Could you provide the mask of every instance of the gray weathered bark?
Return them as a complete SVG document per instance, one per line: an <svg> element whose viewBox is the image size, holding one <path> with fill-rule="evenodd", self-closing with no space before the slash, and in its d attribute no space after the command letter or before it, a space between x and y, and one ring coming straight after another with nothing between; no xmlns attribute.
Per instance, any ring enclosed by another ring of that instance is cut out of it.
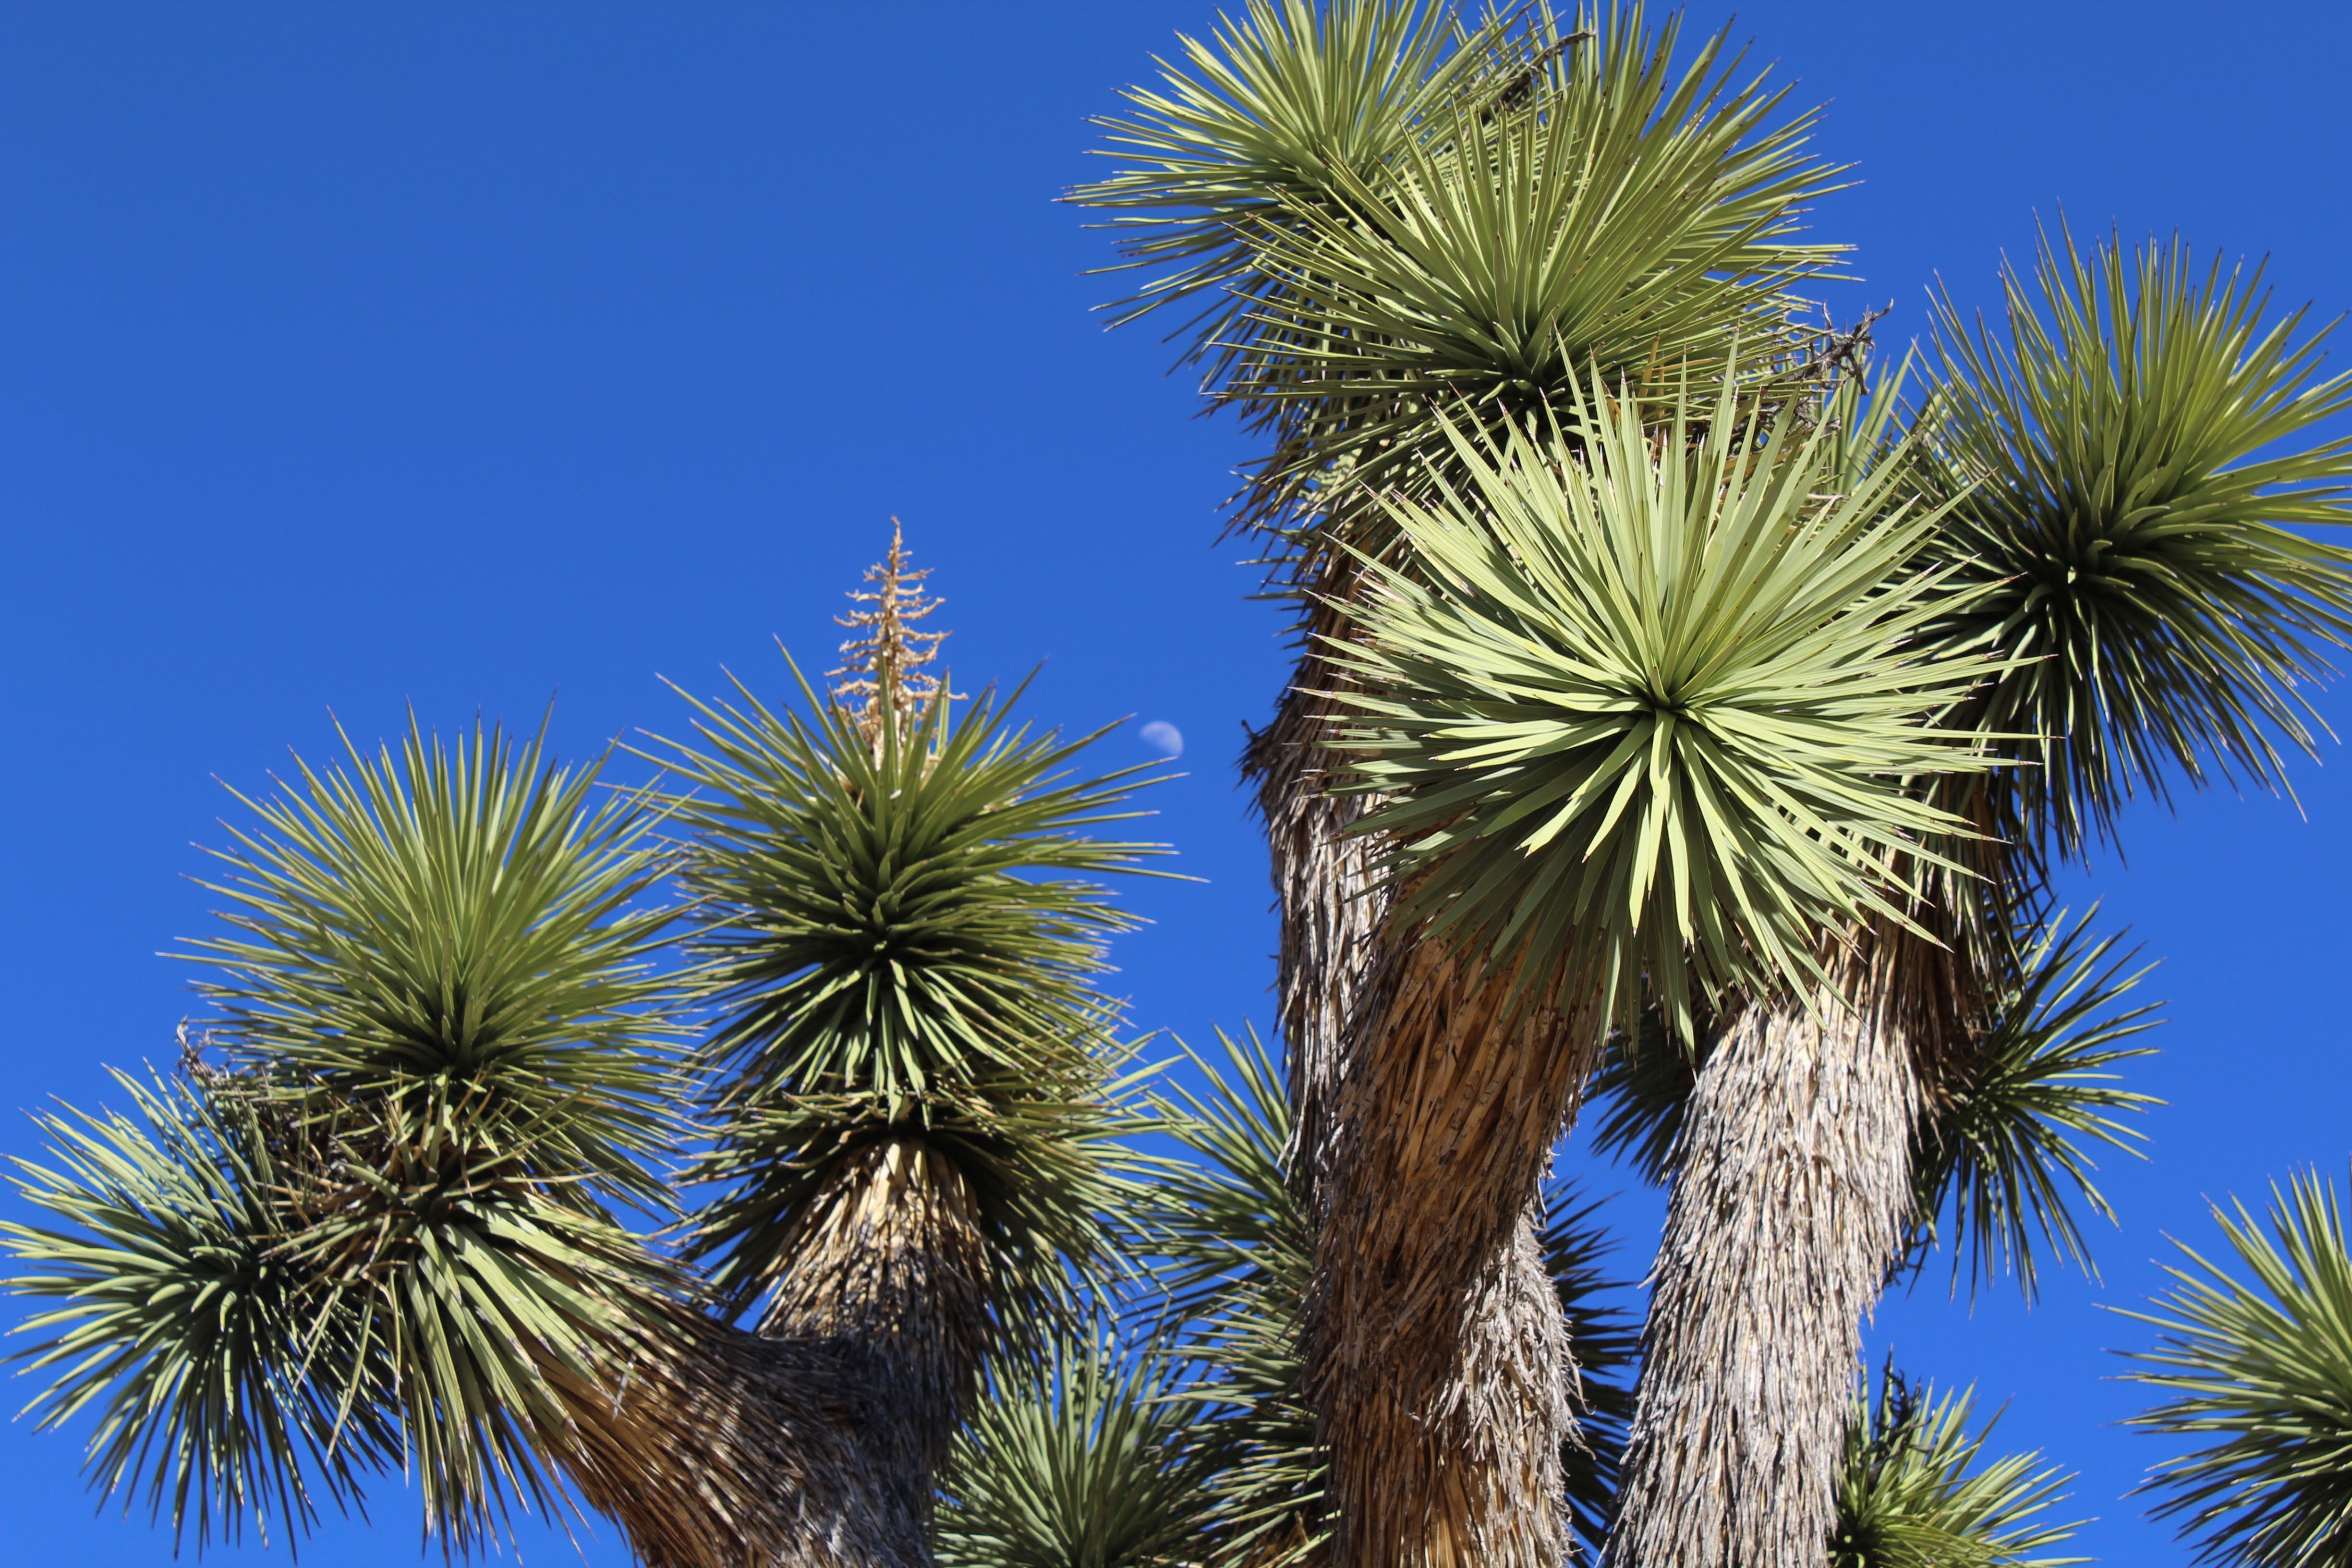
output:
<svg viewBox="0 0 2352 1568"><path fill-rule="evenodd" d="M1910 1142L1922 1095L1912 1055L1899 1029L1853 1013L1822 994L1821 1023L1798 1004L1749 1005L1729 1026L1701 1066L1682 1135L1665 1233L1657 1260L1643 1371L1609 1558L1613 1568L1822 1568L1834 1517L1833 1479L1860 1350L1860 1329L1899 1253L1911 1203Z"/></svg>

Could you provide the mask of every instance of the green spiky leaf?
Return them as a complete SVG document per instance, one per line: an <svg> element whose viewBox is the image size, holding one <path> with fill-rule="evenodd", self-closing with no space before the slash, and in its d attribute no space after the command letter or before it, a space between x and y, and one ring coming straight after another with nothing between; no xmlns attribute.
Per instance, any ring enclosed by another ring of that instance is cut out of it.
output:
<svg viewBox="0 0 2352 1568"><path fill-rule="evenodd" d="M1178 1369L1097 1323L1054 1339L1045 1356L1005 1365L957 1443L945 1478L936 1547L942 1568L1150 1568L1190 1560L1210 1509L1191 1437L1199 1407L1172 1394Z"/></svg>
<svg viewBox="0 0 2352 1568"><path fill-rule="evenodd" d="M2116 1118L2158 1103L2152 1097L2123 1089L2113 1066L2152 1050L2123 1044L2158 1024L2159 1003L2121 1005L2151 966L2133 968L2137 950L2118 952L2122 935L2094 936L2095 906L2070 927L2063 913L2021 922L1990 1016L1977 1040L1949 1056L1934 1091L1937 1101L1914 1142L1915 1250L1921 1254L1940 1238L1952 1242L1955 1285L1965 1260L1972 1289L1997 1272L2012 1272L2030 1302L2037 1291L2036 1239L2062 1260L2096 1274L2068 1198L2069 1188L2111 1224L2115 1214L2094 1183L2086 1143L2133 1152L2144 1135Z"/></svg>
<svg viewBox="0 0 2352 1568"><path fill-rule="evenodd" d="M2090 1559L2028 1555L2073 1537L2078 1525L2041 1522L2034 1518L2063 1499L2067 1479L2054 1467L2037 1469L2038 1454L2005 1455L1974 1470L1994 1423L1971 1434L1972 1391L1962 1390L1937 1397L1932 1386L1915 1388L1888 1365L1874 1398L1858 1390L1852 1404L1838 1483L1837 1521L1829 1555L1832 1568L2055 1568Z"/></svg>
<svg viewBox="0 0 2352 1568"><path fill-rule="evenodd" d="M141 1118L49 1122L60 1164L26 1171L27 1196L73 1229L10 1232L10 1247L35 1268L13 1288L74 1302L34 1320L36 1365L61 1368L48 1407L58 1415L103 1401L96 1479L108 1488L146 1481L183 1530L264 1506L299 1527L311 1518L299 1467L310 1463L340 1500L371 1468L404 1467L422 1490L427 1529L464 1553L497 1540L516 1507L560 1513L562 1495L547 1469L570 1421L554 1380L593 1385L599 1345L651 1321L679 1281L605 1210L610 1199L659 1204L666 1189L637 1160L665 1146L677 1122L660 1099L677 1080L667 1009L674 990L652 967L667 914L637 904L661 866L643 801L625 795L591 805L593 769L573 773L484 727L453 749L412 726L400 749L299 774L222 853L231 935L195 942L229 1071L191 1058L188 1088L140 1093ZM209 1313L162 1332L140 1302L207 1302Z"/></svg>
<svg viewBox="0 0 2352 1568"><path fill-rule="evenodd" d="M1114 210L1130 264L1165 269L1131 305L1131 315L1194 296L1206 300L1187 357L1209 362L1209 391L1276 436L1278 450L1255 477L1247 519L1269 524L1326 510L1339 478L1391 485L1445 456L1431 411L1505 423L1566 390L1595 363L1612 381L1719 357L1738 341L1753 373L1782 353L1788 285L1828 267L1838 248L1794 240L1794 214L1832 175L1801 152L1811 117L1771 124L1786 92L1735 81L1742 63L1719 33L1678 66L1679 18L1652 30L1639 4L1568 21L1546 5L1467 26L1452 8L1363 0L1317 7L1302 0L1258 0L1208 43L1186 39L1185 68L1164 67L1166 90L1130 92L1140 113L1106 122L1122 172L1075 192L1075 199Z"/></svg>
<svg viewBox="0 0 2352 1568"><path fill-rule="evenodd" d="M2171 770L2200 788L2212 774L2273 786L2282 777L2274 735L2306 750L2324 729L2298 689L2328 672L2327 657L2352 631L2352 552L2306 538L2298 528L2351 521L2352 437L2315 438L2352 404L2352 375L2315 381L2320 333L2298 339L2302 310L2271 321L2260 271L2196 267L2184 246L2097 246L2086 256L2065 231L2041 239L2032 285L2004 268L2005 334L1963 321L1947 297L1937 302L1938 384L1922 419L1948 489L1969 491L1955 511L1948 547L1992 589L1954 635L1975 635L2022 659L1994 687L1982 716L1987 730L2037 738L2021 753L2036 764L2000 775L2017 831L2072 857L2111 837L2117 809L2137 794L2166 799Z"/></svg>
<svg viewBox="0 0 2352 1568"><path fill-rule="evenodd" d="M876 1139L915 1129L962 1172L997 1257L1002 1305L1059 1295L1066 1265L1102 1255L1101 1215L1120 1200L1112 1142L1130 1122L1116 1109L1117 1005L1095 989L1103 938L1133 923L1077 874L1131 870L1160 847L1099 840L1087 831L1141 814L1121 808L1143 769L1074 781L1070 769L1086 745L1017 725L989 692L953 715L944 700L874 731L801 683L806 709L770 709L738 682L734 702L697 703L698 743L673 748L668 765L698 791L676 803L677 820L694 834L679 873L709 922L693 941L703 994L719 1016L707 1049L716 1142L687 1173L720 1190L699 1212L686 1247L728 1299L748 1306L788 1268L796 1221L837 1163Z"/></svg>
<svg viewBox="0 0 2352 1568"><path fill-rule="evenodd" d="M19 1329L37 1337L25 1370L53 1374L34 1405L44 1430L96 1411L88 1467L99 1490L172 1519L175 1537L236 1544L249 1514L268 1541L273 1521L289 1528L292 1545L316 1521L320 1495L341 1506L360 1502L363 1472L398 1453L398 1436L375 1398L384 1374L379 1357L362 1353L355 1304L320 1293L299 1258L289 1256L274 1196L282 1178L251 1107L216 1104L198 1091L159 1077L148 1084L114 1073L134 1111L36 1117L51 1145L53 1164L17 1160L19 1191L30 1205L69 1228L0 1226L5 1244L22 1267L9 1289L48 1302Z"/></svg>
<svg viewBox="0 0 2352 1568"><path fill-rule="evenodd" d="M2172 1397L2132 1422L2147 1430L2195 1439L2191 1451L2158 1465L2143 1488L2161 1493L2158 1515L2177 1519L2204 1563L2323 1568L2352 1563L2352 1250L2347 1250L2343 1198L2335 1184L2314 1171L2294 1175L2260 1222L2239 1201L2213 1210L2240 1271L2219 1265L2182 1245L2188 1266L2167 1268L2175 1284L2145 1312L2126 1313L2159 1330L2155 1349L2126 1353L2147 1369L2131 1375Z"/></svg>
<svg viewBox="0 0 2352 1568"><path fill-rule="evenodd" d="M1845 456L1818 427L1738 414L1736 367L1727 365L1713 401L1681 392L1669 427L1656 432L1632 402L1580 397L1567 426L1492 447L1455 434L1462 484L1440 481L1430 503L1384 502L1420 562L1416 574L1368 561L1380 586L1356 615L1361 637L1333 641L1329 656L1360 684L1345 697L1370 722L1338 737L1366 789L1389 798L1360 827L1393 836L1406 911L1426 917L1431 932L1521 967L1519 984L1543 1000L1627 1027L1647 991L1687 1039L1696 1010L1719 1010L1732 995L1822 982L1823 934L1870 918L1903 924L1913 874L1960 825L1919 797L1915 779L1984 765L1972 742L1926 722L1987 674L1984 660L1919 647L1917 631L1948 607L1937 577L1905 570L1937 520L1890 493L1885 463L1844 491L1825 489Z"/></svg>
<svg viewBox="0 0 2352 1568"><path fill-rule="evenodd" d="M671 915L638 901L660 871L660 846L642 798L615 794L595 805L596 770L558 768L545 758L542 735L522 745L478 723L469 740L452 748L412 724L396 752L385 746L372 760L345 736L348 766L317 771L297 757L295 784L267 801L237 796L260 821L215 855L226 877L206 887L232 901L224 915L234 934L190 941L184 957L213 967L196 988L221 1010L218 1037L235 1064L341 1104L393 1100L416 1126L462 1121L467 1137L530 1145L534 1165L644 1206L666 1202L642 1162L670 1145L677 1079L665 1043L679 1033L662 1010L675 990L653 967Z"/></svg>

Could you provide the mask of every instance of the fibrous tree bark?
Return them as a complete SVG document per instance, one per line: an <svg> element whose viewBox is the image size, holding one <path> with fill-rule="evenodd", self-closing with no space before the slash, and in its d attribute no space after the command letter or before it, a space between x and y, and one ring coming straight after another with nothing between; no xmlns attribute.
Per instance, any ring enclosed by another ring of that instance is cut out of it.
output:
<svg viewBox="0 0 2352 1568"><path fill-rule="evenodd" d="M878 1141L843 1163L803 1222L803 1239L754 1335L684 1309L620 1344L594 1380L556 1376L576 1434L562 1458L586 1501L617 1521L646 1568L923 1568L928 1563L936 1472L969 1403L990 1329L984 1245L961 1174L912 1137Z"/></svg>
<svg viewBox="0 0 2352 1568"><path fill-rule="evenodd" d="M1813 1568L1826 1562L1834 1515L1834 1475L1860 1353L1860 1326L1900 1255L1912 1206L1911 1143L1923 1097L1906 1032L1880 1009L1858 1013L1825 988L1811 1000L1752 1003L1726 1026L1701 1066L1685 1113L1665 1232L1658 1256L1637 1410L1626 1458L1610 1560L1622 1568Z"/></svg>
<svg viewBox="0 0 2352 1568"><path fill-rule="evenodd" d="M1330 791L1325 751L1337 707L1318 686L1340 678L1313 658L1245 759L1267 826L1281 918L1278 987L1295 1121L1292 1173L1317 1219L1318 1248L1307 1338L1307 1388L1330 1467L1328 1562L1349 1568L1447 1568L1473 1563L1555 1568L1570 1555L1559 1455L1575 1437L1575 1375L1563 1318L1538 1247L1542 1178L1582 1070L1557 1020L1545 1016L1496 1028L1506 985L1482 969L1388 923L1393 900L1380 867L1380 843L1352 826L1377 801Z"/></svg>

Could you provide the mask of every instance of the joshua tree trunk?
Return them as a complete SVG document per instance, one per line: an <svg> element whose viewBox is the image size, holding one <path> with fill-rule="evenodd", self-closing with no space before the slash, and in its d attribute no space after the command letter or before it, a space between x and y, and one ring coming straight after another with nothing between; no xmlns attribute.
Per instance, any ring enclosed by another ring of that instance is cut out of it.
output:
<svg viewBox="0 0 2352 1568"><path fill-rule="evenodd" d="M922 1540L897 1503L899 1490L858 1433L864 1417L861 1372L836 1343L765 1340L681 1309L665 1331L641 1334L587 1381L553 1369L550 1376L571 1417L571 1428L551 1443L584 1500L616 1522L645 1568L914 1568L927 1561Z"/></svg>
<svg viewBox="0 0 2352 1568"><path fill-rule="evenodd" d="M1903 1030L1848 1010L1826 992L1816 998L1821 1022L1797 1003L1747 1007L1706 1055L1687 1108L1665 1232L1658 1258L1637 1403L1609 1557L1613 1568L1818 1568L1826 1563L1833 1514L1833 1474L1860 1349L1860 1320L1874 1306L1899 1249L1911 1203L1910 1143L1922 1090Z"/></svg>
<svg viewBox="0 0 2352 1568"><path fill-rule="evenodd" d="M646 1568L928 1568L935 1473L969 1400L988 1331L985 1259L971 1202L958 1173L912 1137L877 1142L845 1163L812 1209L794 1264L754 1336L681 1310L667 1333L641 1337L593 1383L558 1378L576 1430L566 1462L585 1500L617 1521Z"/></svg>
<svg viewBox="0 0 2352 1568"><path fill-rule="evenodd" d="M1325 699L1295 689L1248 758L1270 834L1282 921L1279 990L1296 1124L1292 1172L1318 1222L1318 1266L1307 1308L1307 1394L1328 1459L1332 1568L1558 1568L1570 1555L1559 1463L1561 1444L1574 1437L1573 1373L1563 1320L1538 1245L1543 1173L1584 1068L1549 1017L1499 1030L1493 977L1465 971L1442 946L1382 935L1388 906L1368 838L1347 832L1370 803L1327 794L1318 743L1326 738Z"/></svg>
<svg viewBox="0 0 2352 1568"><path fill-rule="evenodd" d="M1340 1077L1321 1202L1317 1268L1307 1335L1308 1391L1331 1461L1333 1563L1353 1568L1558 1568L1570 1554L1559 1446L1573 1429L1573 1374L1563 1318L1538 1245L1543 1173L1585 1065L1569 1030L1547 1015L1507 1025L1498 1015L1508 978L1464 964L1438 942L1419 941L1378 971Z"/></svg>

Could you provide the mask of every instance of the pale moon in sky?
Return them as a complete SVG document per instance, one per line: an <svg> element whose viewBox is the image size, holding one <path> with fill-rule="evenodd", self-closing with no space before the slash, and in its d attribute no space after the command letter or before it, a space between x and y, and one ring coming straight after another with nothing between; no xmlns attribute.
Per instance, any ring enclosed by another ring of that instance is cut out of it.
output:
<svg viewBox="0 0 2352 1568"><path fill-rule="evenodd" d="M1183 749L1183 737L1176 726L1162 721L1155 721L1145 724L1140 731L1140 738L1146 744L1173 759L1181 756Z"/></svg>

